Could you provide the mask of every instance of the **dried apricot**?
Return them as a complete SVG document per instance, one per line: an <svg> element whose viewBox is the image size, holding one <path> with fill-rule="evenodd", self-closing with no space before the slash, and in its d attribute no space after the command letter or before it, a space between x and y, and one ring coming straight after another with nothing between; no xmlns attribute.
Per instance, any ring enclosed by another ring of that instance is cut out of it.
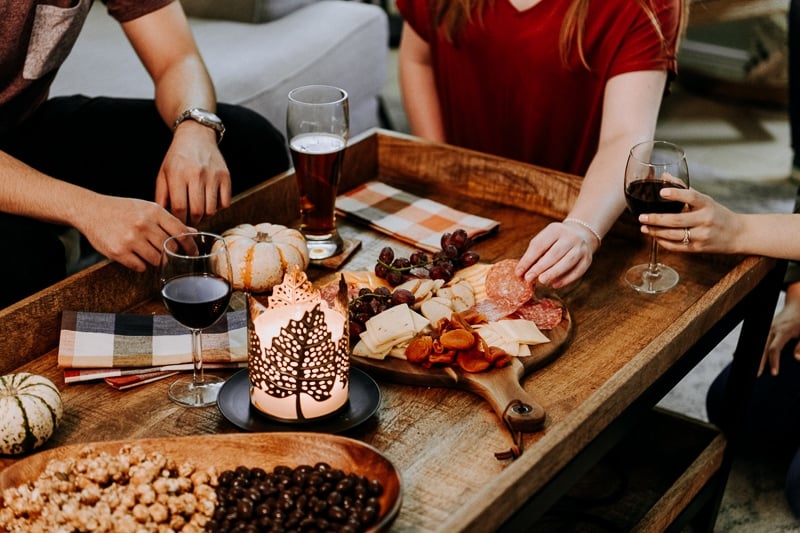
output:
<svg viewBox="0 0 800 533"><path fill-rule="evenodd" d="M468 350L475 346L476 342L475 336L470 332L464 329L454 329L443 333L442 333L439 340L445 348L456 350Z"/></svg>
<svg viewBox="0 0 800 533"><path fill-rule="evenodd" d="M494 364L496 360L500 359L504 356L510 356L507 352L501 348L496 346L491 346L485 351L486 357L488 361Z"/></svg>
<svg viewBox="0 0 800 533"><path fill-rule="evenodd" d="M456 363L463 371L471 373L477 373L487 370L492 365L485 358L483 352L477 350L460 351L456 358Z"/></svg>
<svg viewBox="0 0 800 533"><path fill-rule="evenodd" d="M455 360L456 356L458 352L454 350L447 350L440 353L431 353L428 357L428 362L435 364L440 364L451 365Z"/></svg>
<svg viewBox="0 0 800 533"><path fill-rule="evenodd" d="M413 339L408 345L405 350L405 355L408 361L414 363L420 363L426 360L433 351L433 339L429 336L420 336Z"/></svg>

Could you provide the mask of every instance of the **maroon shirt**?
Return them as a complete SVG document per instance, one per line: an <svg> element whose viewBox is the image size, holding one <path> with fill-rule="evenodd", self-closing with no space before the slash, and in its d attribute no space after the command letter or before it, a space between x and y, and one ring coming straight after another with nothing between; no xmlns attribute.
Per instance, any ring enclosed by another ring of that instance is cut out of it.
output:
<svg viewBox="0 0 800 533"><path fill-rule="evenodd" d="M667 43L664 47L653 26L635 0L591 0L584 36L584 48L591 72L577 64L568 70L561 61L559 38L563 20L571 0L545 0L525 11L518 12L508 0L493 0L482 17L477 17L457 36L455 45L446 41L441 33L432 31L428 0L397 0L397 6L409 24L431 47L433 66L447 141L453 144L580 175L584 175L598 147L604 90L609 79L619 74L644 70L676 71L676 42L681 11L680 0L652 0Z"/></svg>
<svg viewBox="0 0 800 533"><path fill-rule="evenodd" d="M5 2L3 15L0 19L0 134L5 133L33 112L47 97L50 86L58 70L70 52L88 15L93 0L15 0ZM121 23L135 19L165 6L175 0L106 0L106 5L109 13Z"/></svg>

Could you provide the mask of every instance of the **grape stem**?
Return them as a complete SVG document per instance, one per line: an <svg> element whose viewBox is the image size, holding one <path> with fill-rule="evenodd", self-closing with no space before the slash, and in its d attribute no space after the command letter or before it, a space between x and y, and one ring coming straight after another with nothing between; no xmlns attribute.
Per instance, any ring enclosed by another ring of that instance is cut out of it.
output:
<svg viewBox="0 0 800 533"><path fill-rule="evenodd" d="M429 261L422 264L415 265L411 265L407 267L397 267L391 264L387 264L379 259L378 258L377 263L385 267L390 270L397 272L409 272L417 268L425 268L433 263L433 261Z"/></svg>

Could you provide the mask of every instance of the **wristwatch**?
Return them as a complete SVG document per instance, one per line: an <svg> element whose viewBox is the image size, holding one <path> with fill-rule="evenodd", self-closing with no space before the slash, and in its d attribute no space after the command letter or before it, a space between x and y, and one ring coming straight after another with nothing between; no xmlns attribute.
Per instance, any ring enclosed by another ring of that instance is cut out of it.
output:
<svg viewBox="0 0 800 533"><path fill-rule="evenodd" d="M217 142L220 143L226 130L220 118L215 114L209 111L199 108L190 108L183 112L175 121L172 128L174 132L180 124L186 120L193 120L216 131L217 135Z"/></svg>

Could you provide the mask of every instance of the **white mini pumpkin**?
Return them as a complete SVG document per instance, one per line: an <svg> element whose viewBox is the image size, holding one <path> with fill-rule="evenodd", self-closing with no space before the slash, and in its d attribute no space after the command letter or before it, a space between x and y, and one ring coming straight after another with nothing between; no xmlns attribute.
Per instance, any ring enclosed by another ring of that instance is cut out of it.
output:
<svg viewBox="0 0 800 533"><path fill-rule="evenodd" d="M284 274L291 266L296 265L304 271L308 267L310 260L306 239L298 230L271 223L261 223L256 225L242 224L223 232L230 258L233 279L232 285L234 289L257 293L265 292L283 281Z"/></svg>
<svg viewBox="0 0 800 533"><path fill-rule="evenodd" d="M26 453L39 447L51 437L61 421L63 410L61 395L53 382L42 376L29 373L19 373L0 376L0 453L8 455Z"/></svg>

